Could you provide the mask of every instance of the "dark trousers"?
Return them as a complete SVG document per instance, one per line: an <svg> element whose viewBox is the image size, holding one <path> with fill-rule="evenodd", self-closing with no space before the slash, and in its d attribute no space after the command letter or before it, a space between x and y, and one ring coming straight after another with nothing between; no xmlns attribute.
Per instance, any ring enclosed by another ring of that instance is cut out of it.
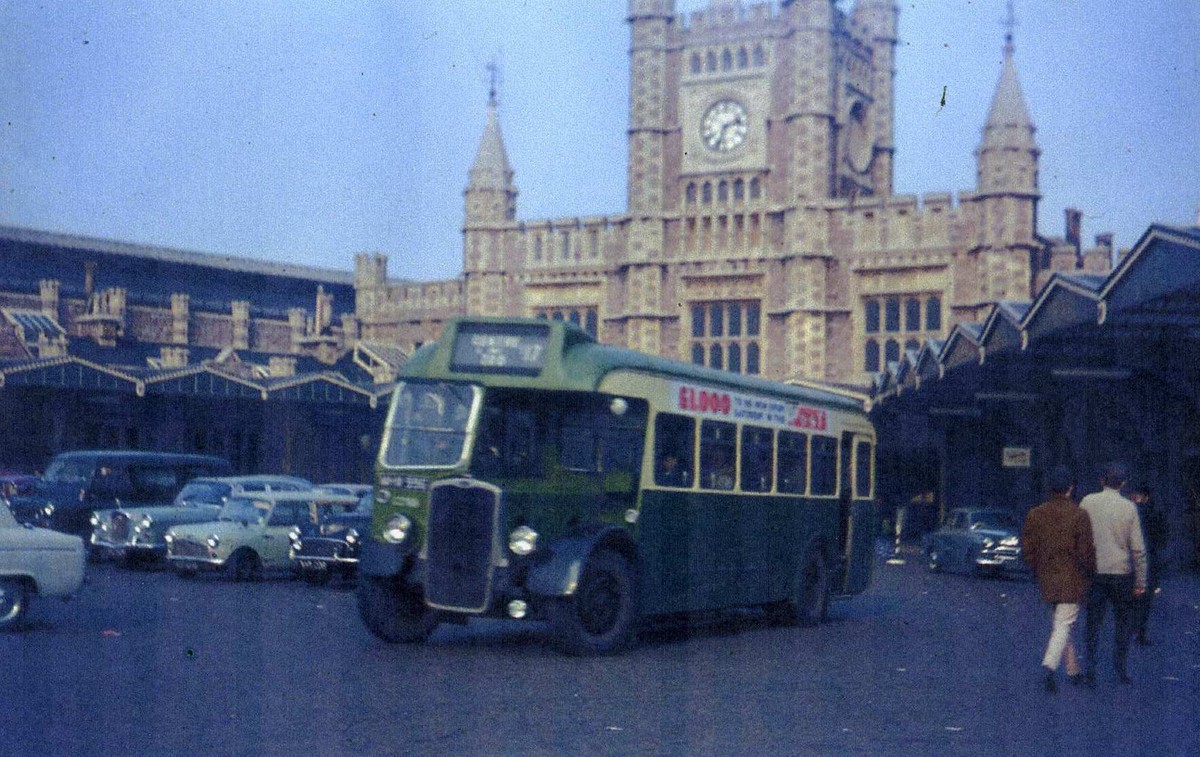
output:
<svg viewBox="0 0 1200 757"><path fill-rule="evenodd" d="M1133 595L1134 575L1096 574L1087 597L1085 635L1085 673L1094 677L1097 663L1096 651L1099 632L1109 603L1113 605L1115 624L1113 663L1118 674L1125 674L1128 649L1133 628L1134 599Z"/></svg>
<svg viewBox="0 0 1200 757"><path fill-rule="evenodd" d="M1137 635L1138 639L1144 641L1147 637L1147 628L1152 602L1158 583L1157 579L1158 569L1152 566L1149 573L1146 593L1134 599L1133 630Z"/></svg>

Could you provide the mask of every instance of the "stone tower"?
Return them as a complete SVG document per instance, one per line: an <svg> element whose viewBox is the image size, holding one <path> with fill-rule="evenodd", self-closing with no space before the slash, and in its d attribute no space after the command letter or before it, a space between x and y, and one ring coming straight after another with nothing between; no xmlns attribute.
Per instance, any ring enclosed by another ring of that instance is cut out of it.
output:
<svg viewBox="0 0 1200 757"><path fill-rule="evenodd" d="M505 270L511 262L508 258L515 225L517 190L513 181L514 174L507 157L497 115L497 101L493 67L493 83L489 95L486 123L475 160L469 172L469 181L464 193L465 208L464 223L464 269L467 305L470 312L494 311L509 299L505 287ZM502 309L497 312L515 314Z"/></svg>

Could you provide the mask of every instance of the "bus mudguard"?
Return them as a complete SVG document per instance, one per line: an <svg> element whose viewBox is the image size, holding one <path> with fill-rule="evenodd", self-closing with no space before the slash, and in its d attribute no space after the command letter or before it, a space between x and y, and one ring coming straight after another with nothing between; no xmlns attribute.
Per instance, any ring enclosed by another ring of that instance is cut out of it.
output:
<svg viewBox="0 0 1200 757"><path fill-rule="evenodd" d="M550 549L552 555L550 559L531 568L525 586L531 593L546 596L564 596L573 594L587 558L600 546L609 546L632 557L634 551L627 532L622 528L612 526L580 536L563 538L554 542Z"/></svg>

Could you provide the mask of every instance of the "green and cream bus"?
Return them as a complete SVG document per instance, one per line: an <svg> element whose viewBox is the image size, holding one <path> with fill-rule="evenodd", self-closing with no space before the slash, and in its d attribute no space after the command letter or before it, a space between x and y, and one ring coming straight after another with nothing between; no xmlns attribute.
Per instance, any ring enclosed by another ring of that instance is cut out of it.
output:
<svg viewBox="0 0 1200 757"><path fill-rule="evenodd" d="M811 626L825 619L830 598L862 592L870 580L876 523L873 494L875 434L860 399L839 392L781 384L601 345L580 329L562 321L464 318L449 322L439 340L418 349L407 362L391 401L377 463L376 498L371 534L361 554L358 596L360 615L373 634L392 642L422 641L438 623L488 616L548 620L556 646L569 654L604 653L627 646L639 621L653 616L760 606L781 622Z"/></svg>

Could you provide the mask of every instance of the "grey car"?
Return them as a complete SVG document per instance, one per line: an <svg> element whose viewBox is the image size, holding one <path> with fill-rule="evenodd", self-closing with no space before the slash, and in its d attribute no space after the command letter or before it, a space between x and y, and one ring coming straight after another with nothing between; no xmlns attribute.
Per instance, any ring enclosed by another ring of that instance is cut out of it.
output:
<svg viewBox="0 0 1200 757"><path fill-rule="evenodd" d="M957 508L950 511L939 529L923 538L923 552L928 562L929 570L973 574L1019 574L1025 571L1020 545L1020 525L1015 514L1006 510L990 508Z"/></svg>

